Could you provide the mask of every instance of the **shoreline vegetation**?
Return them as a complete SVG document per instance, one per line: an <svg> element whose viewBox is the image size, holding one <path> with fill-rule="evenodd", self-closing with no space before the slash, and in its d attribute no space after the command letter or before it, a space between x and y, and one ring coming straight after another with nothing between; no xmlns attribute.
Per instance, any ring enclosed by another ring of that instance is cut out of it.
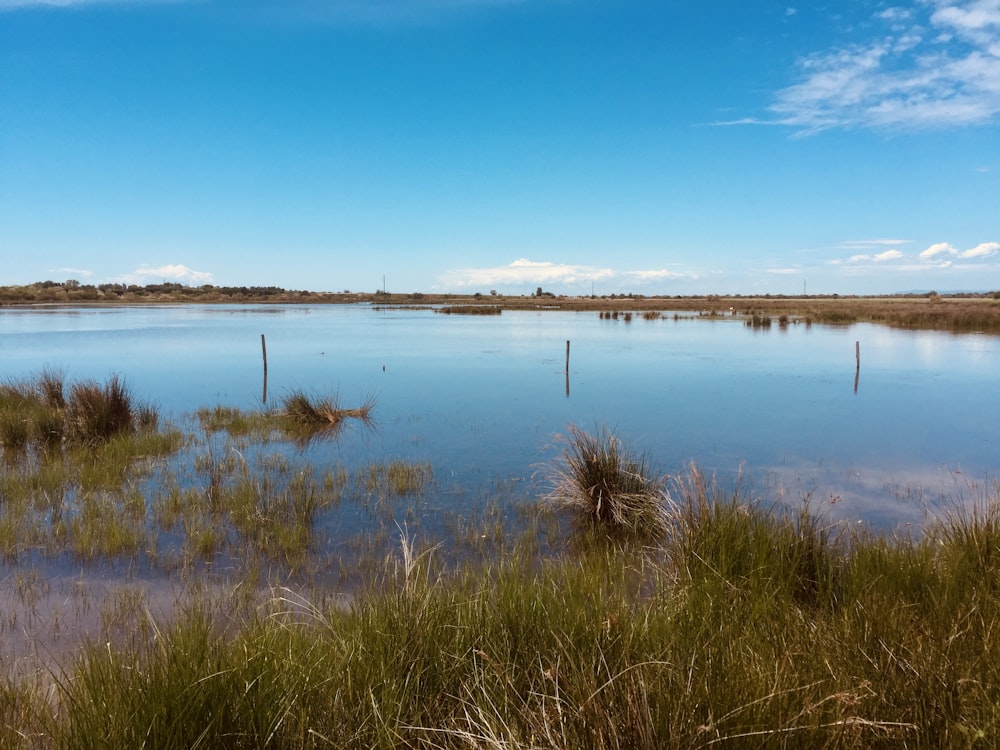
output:
<svg viewBox="0 0 1000 750"><path fill-rule="evenodd" d="M626 294L575 296L554 295L539 288L534 294L514 296L493 293L453 294L398 293L320 292L287 290L276 287L226 287L210 285L191 287L175 283L152 284L144 286L117 284L91 285L69 280L62 282L47 281L17 286L0 286L0 306L48 305L221 304L369 304L381 306L426 308L430 306L452 313L496 315L505 310L557 310L643 316L647 313L690 313L710 318L734 315L757 321L755 327L769 327L772 318L776 321L847 325L861 321L903 328L1000 334L1000 291L947 294L933 292L879 296L825 295L760 295L649 296Z"/></svg>
<svg viewBox="0 0 1000 750"><path fill-rule="evenodd" d="M309 465L302 439L327 439L331 424L364 427L374 419L374 397L357 408L296 391L274 410L200 409L185 425L163 424L153 408L137 404L124 382L66 384L58 372L0 385L0 571L0 747L58 748L191 747L355 748L968 748L997 746L1000 716L1000 486L963 498L920 530L888 536L851 523L832 524L807 498L795 508L754 496L741 486L723 487L692 465L676 476L658 477L649 458L603 427L590 434L572 426L562 438L562 456L544 471L548 494L503 499L504 487L478 511L433 527L421 502L439 490L432 467L399 460L359 467ZM369 517L372 530L333 536L318 529L320 515L339 512ZM138 571L96 595L88 584L110 569ZM45 562L80 572L67 583L48 576Z"/></svg>

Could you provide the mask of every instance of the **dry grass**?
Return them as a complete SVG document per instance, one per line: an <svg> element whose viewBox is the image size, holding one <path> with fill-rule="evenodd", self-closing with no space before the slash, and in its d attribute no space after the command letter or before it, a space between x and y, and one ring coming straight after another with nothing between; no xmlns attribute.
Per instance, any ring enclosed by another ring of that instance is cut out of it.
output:
<svg viewBox="0 0 1000 750"><path fill-rule="evenodd" d="M647 457L625 447L613 432L602 426L593 435L571 425L566 448L561 458L550 471L551 488L547 499L561 506L573 509L596 526L614 533L624 532L652 538L662 536L668 528L670 498L663 479L654 477Z"/></svg>
<svg viewBox="0 0 1000 750"><path fill-rule="evenodd" d="M372 415L375 405L374 397L368 397L359 407L345 408L340 406L336 397L315 398L308 396L304 391L297 390L285 397L282 403L282 413L295 424L303 426L322 427L334 427L339 425L346 419L357 419L369 425L372 421Z"/></svg>

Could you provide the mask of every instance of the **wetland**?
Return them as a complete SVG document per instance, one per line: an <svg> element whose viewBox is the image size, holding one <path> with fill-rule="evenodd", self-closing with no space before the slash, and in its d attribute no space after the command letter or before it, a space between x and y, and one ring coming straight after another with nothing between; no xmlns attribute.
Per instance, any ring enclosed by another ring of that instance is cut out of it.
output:
<svg viewBox="0 0 1000 750"><path fill-rule="evenodd" d="M187 721L249 746L530 746L547 731L546 746L575 746L596 720L608 745L652 746L671 736L685 745L745 742L765 731L778 745L807 739L815 746L864 746L875 738L947 738L996 728L996 676L965 683L998 644L968 623L949 662L933 650L909 654L914 671L945 668L949 689L963 685L957 706L903 674L884 684L884 664L859 662L844 608L849 601L894 612L926 607L926 614L879 637L896 659L916 632L935 644L997 604L993 589L965 591L993 575L996 538L995 437L1000 339L988 335L891 328L875 324L821 325L793 315L764 326L737 312L648 310L633 302L626 312L491 309L489 315L437 314L435 305L173 305L0 308L4 436L0 517L6 727L42 746L80 746L87 701L121 702L136 689L154 704L172 701L208 676L176 673L158 660L178 651L195 653L276 692L241 698L220 687L218 707L252 714L231 724L190 704ZM768 620L777 605L789 629L769 652L796 653L816 627L827 632L832 678L791 662L769 689L763 664L742 663L743 686L727 696L707 663L698 665L703 693L662 705L647 695L681 678L663 665L701 659L686 640L710 626L737 639L719 618L718 598L762 627L739 647L763 654ZM656 539L601 534L567 503L550 502L566 474L566 457L585 457L604 445L628 476L647 475L668 512L655 518ZM294 689L266 667L273 649L295 653L297 679L320 678L312 669L390 669L397 646L420 674L415 683L351 672L372 691L365 716L343 694L329 699ZM138 726L160 733L161 746L189 746L193 738L163 719L123 705L117 742L133 743ZM129 418L86 418L99 402L127 398ZM431 654L456 626L482 635ZM368 665L347 666L347 645L377 652ZM935 621L931 602L943 595L959 603ZM543 642L537 608L547 613L554 642ZM375 644L366 629L414 640ZM237 665L228 638L256 655ZM903 573L872 588L887 566ZM278 723L251 734L242 721ZM616 714L650 733L632 736ZM976 716L962 730L949 712ZM796 715L789 700L817 706ZM510 639L525 630L526 654ZM347 743L327 733L349 727ZM40 699L63 712L37 712ZM94 437L92 423L112 428Z"/></svg>

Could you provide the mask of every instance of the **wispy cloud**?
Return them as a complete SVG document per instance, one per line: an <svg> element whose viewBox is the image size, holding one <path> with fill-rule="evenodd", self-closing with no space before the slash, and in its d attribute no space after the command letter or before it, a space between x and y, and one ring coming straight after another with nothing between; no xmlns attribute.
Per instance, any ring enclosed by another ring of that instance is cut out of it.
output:
<svg viewBox="0 0 1000 750"><path fill-rule="evenodd" d="M583 285L599 282L621 281L625 282L644 283L684 277L688 275L665 269L615 271L613 268L585 265L567 264L519 259L507 265L495 267L452 269L440 274L439 281L444 288L469 288L516 287L557 284L566 286Z"/></svg>
<svg viewBox="0 0 1000 750"><path fill-rule="evenodd" d="M777 92L767 117L748 117L721 124L766 124L793 127L801 134L811 134L832 128L867 128L904 130L965 126L992 122L1000 113L1000 0L926 0L907 8L891 7L873 16L879 28L877 36L832 50L820 51L799 60L797 82Z"/></svg>
<svg viewBox="0 0 1000 750"><path fill-rule="evenodd" d="M214 0L219 4L228 5L240 11L266 15L278 15L285 18L304 18L337 22L384 23L393 23L425 19L436 14L470 9L500 7L519 5L531 0L259 0L251 6L239 0ZM0 11L33 7L52 8L100 5L151 5L201 3L205 0L0 0Z"/></svg>
<svg viewBox="0 0 1000 750"><path fill-rule="evenodd" d="M975 247L958 254L963 259L981 258L990 257L996 255L1000 252L1000 243L996 242L981 243Z"/></svg>
<svg viewBox="0 0 1000 750"><path fill-rule="evenodd" d="M932 245L920 253L919 257L926 260L934 258L943 254L952 256L957 255L959 251L949 243L945 242L941 242Z"/></svg>
<svg viewBox="0 0 1000 750"><path fill-rule="evenodd" d="M117 277L115 281L119 283L143 285L160 281L169 281L179 283L187 283L208 284L213 283L214 278L212 273L194 270L183 264L170 264L157 267L142 266L134 271Z"/></svg>
<svg viewBox="0 0 1000 750"><path fill-rule="evenodd" d="M845 260L836 259L829 262L833 265L846 265L860 267L866 265L891 262L891 268L902 271L926 270L930 268L943 268L957 267L964 261L974 261L1000 255L1000 242L985 242L963 251L950 242L939 242L931 245L917 254L915 259L895 247L876 253L855 253ZM907 241L887 240L878 241L854 241L841 243L840 247L844 249L855 249L896 243L903 244ZM912 259L904 263L892 262Z"/></svg>
<svg viewBox="0 0 1000 750"><path fill-rule="evenodd" d="M73 7L116 4L121 5L158 5L188 2L195 2L199 0L0 0L0 12L7 10L36 7L43 8L68 8Z"/></svg>
<svg viewBox="0 0 1000 750"><path fill-rule="evenodd" d="M897 239L884 238L880 239L851 240L840 243L840 247L850 249L869 249L883 247L888 247L890 248L902 246L908 244L911 240L903 239Z"/></svg>
<svg viewBox="0 0 1000 750"><path fill-rule="evenodd" d="M848 259L848 263L861 263L865 262L884 263L884 262L898 260L904 257L904 253L894 249L885 251L881 253L873 254L856 254Z"/></svg>
<svg viewBox="0 0 1000 750"><path fill-rule="evenodd" d="M90 278L95 274L92 270L70 267L63 267L61 268L50 269L49 273L63 275L68 278L80 277L83 278Z"/></svg>

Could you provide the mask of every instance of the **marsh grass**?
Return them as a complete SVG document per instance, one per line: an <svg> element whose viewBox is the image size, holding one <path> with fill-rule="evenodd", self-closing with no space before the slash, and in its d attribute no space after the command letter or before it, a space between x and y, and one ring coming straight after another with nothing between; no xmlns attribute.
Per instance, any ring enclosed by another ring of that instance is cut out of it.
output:
<svg viewBox="0 0 1000 750"><path fill-rule="evenodd" d="M341 407L337 397L312 397L300 390L292 392L283 399L281 412L282 426L286 434L302 442L307 442L316 437L336 437L348 419L359 420L367 429L374 426L373 413L376 402L374 396L368 396L359 407Z"/></svg>
<svg viewBox="0 0 1000 750"><path fill-rule="evenodd" d="M369 496L384 497L398 497L421 494L434 475L430 463L410 462L398 459L387 462L376 462L359 471L358 479Z"/></svg>
<svg viewBox="0 0 1000 750"><path fill-rule="evenodd" d="M103 386L93 381L75 383L71 386L66 412L67 432L72 439L83 444L95 444L107 440L120 433L130 433L135 430L137 422L130 391L117 376L112 376Z"/></svg>
<svg viewBox="0 0 1000 750"><path fill-rule="evenodd" d="M648 457L623 445L618 437L605 427L600 427L592 434L571 425L562 458L549 470L550 491L547 499L561 506L573 509L583 518L610 532L633 534L651 538L662 536L668 528L670 498L663 479L654 476Z"/></svg>
<svg viewBox="0 0 1000 750"><path fill-rule="evenodd" d="M502 314L502 307L495 305L452 305L434 308L435 313L446 314L471 315L482 315L493 316Z"/></svg>
<svg viewBox="0 0 1000 750"><path fill-rule="evenodd" d="M64 396L65 386L62 374L51 370L46 370L32 380L14 381L0 385L0 444L7 460L17 460L25 450L56 451L63 445L95 447L120 435L156 431L159 420L158 410L152 405L135 403L131 393L119 376L113 376L103 385L91 380L70 384L68 398Z"/></svg>
<svg viewBox="0 0 1000 750"><path fill-rule="evenodd" d="M18 607L0 614L0 664L6 667L8 637L44 622L50 631L73 629L63 608L46 608L46 598L62 598L82 612L98 609L99 626L81 651L52 661L32 678L0 678L0 745L51 748L185 747L564 748L738 747L749 748L990 747L1000 734L1000 489L942 515L919 537L892 537L829 523L808 504L789 509L753 495L739 481L724 486L692 466L671 480L656 478L648 461L604 428L590 434L571 429L547 502L484 499L478 513L442 520L440 538L401 516L435 488L430 465L402 461L378 462L349 471L341 466L311 467L289 448L252 433L235 436L222 426L243 418L228 412L207 415L201 436L125 430L94 446L68 445L53 454L30 446L0 466L0 547L10 568L32 555L94 562L144 559L185 586L172 610L155 614L148 589L127 581L93 605L53 589L45 575L27 566L2 581ZM316 521L338 507L362 515L374 497L374 524L332 539ZM330 583L324 545L337 547L340 578ZM233 595L218 605L202 592L215 585ZM261 598L274 579L295 586ZM351 587L346 607L338 586Z"/></svg>
<svg viewBox="0 0 1000 750"><path fill-rule="evenodd" d="M225 432L234 437L254 437L258 439L265 439L274 429L273 418L266 412L245 410L234 407L218 405L212 408L201 408L194 414L202 430L207 433L214 433Z"/></svg>
<svg viewBox="0 0 1000 750"><path fill-rule="evenodd" d="M754 748L987 747L1000 732L1000 637L995 628L1000 602L981 589L988 567L959 583L957 560L967 558L943 521L942 535L914 541L854 534L847 545L817 542L817 525L763 507L739 491L722 491L699 473L676 488L684 531L658 546L594 543L543 561L528 553L447 571L437 549L400 530L397 553L346 608L281 591L259 609L228 617L193 608L166 626L154 625L155 637L95 643L57 679L57 699L35 715L25 713L26 698L13 695L13 727L45 738L51 747L226 746L421 748L503 747ZM804 560L820 554L839 571L822 606L796 595ZM980 559L994 541L978 527L983 515L963 517L965 541Z"/></svg>

